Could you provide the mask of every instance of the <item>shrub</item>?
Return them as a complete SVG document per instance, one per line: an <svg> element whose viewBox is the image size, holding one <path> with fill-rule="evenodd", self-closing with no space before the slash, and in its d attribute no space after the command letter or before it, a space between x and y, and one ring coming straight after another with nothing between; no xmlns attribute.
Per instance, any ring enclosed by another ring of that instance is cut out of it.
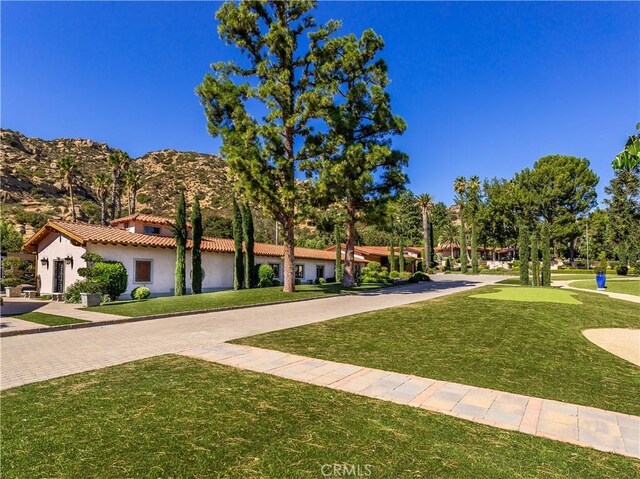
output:
<svg viewBox="0 0 640 479"><path fill-rule="evenodd" d="M316 283L321 285L326 283L325 279L321 277L316 280L318 282Z"/></svg>
<svg viewBox="0 0 640 479"><path fill-rule="evenodd" d="M83 279L75 282L66 289L65 294L65 303L81 303L81 293L102 293L101 285L96 282L92 280L87 279Z"/></svg>
<svg viewBox="0 0 640 479"><path fill-rule="evenodd" d="M94 280L99 285L101 293L108 295L111 300L115 300L127 289L127 273L126 269L122 263L117 261L102 261L93 265Z"/></svg>
<svg viewBox="0 0 640 479"><path fill-rule="evenodd" d="M434 274L434 269L432 268L428 268L427 270L427 274Z"/></svg>
<svg viewBox="0 0 640 479"><path fill-rule="evenodd" d="M273 286L281 286L281 282L277 279L274 279L273 282Z"/></svg>
<svg viewBox="0 0 640 479"><path fill-rule="evenodd" d="M361 282L364 283L377 283L378 281L378 279L372 276L368 275L365 275L364 272L362 277L361 275Z"/></svg>
<svg viewBox="0 0 640 479"><path fill-rule="evenodd" d="M302 284L302 280L299 278L295 278L295 285L300 285Z"/></svg>
<svg viewBox="0 0 640 479"><path fill-rule="evenodd" d="M616 270L617 275L619 275L626 276L628 273L628 267L625 265L620 265Z"/></svg>
<svg viewBox="0 0 640 479"><path fill-rule="evenodd" d="M263 264L259 266L258 273L258 287L270 287L274 285L274 280L275 274L272 267L267 264Z"/></svg>
<svg viewBox="0 0 640 479"><path fill-rule="evenodd" d="M399 279L404 280L408 280L412 275L410 272L406 271L399 273ZM423 272L418 272L414 274L422 273Z"/></svg>
<svg viewBox="0 0 640 479"><path fill-rule="evenodd" d="M2 262L3 277L1 284L6 287L14 287L23 284L35 284L35 262L30 260L25 260L17 258L5 258Z"/></svg>
<svg viewBox="0 0 640 479"><path fill-rule="evenodd" d="M389 278L393 279L397 279L399 276L400 275L398 271L391 271L389 274Z"/></svg>
<svg viewBox="0 0 640 479"><path fill-rule="evenodd" d="M444 268L445 272L449 271L449 273L452 269L451 259L452 258L448 257L446 259Z"/></svg>
<svg viewBox="0 0 640 479"><path fill-rule="evenodd" d="M425 282L431 281L430 277L426 273L418 271L409 277L409 282L416 283L422 281L427 281Z"/></svg>
<svg viewBox="0 0 640 479"><path fill-rule="evenodd" d="M134 288L131 292L131 298L136 300L140 300L149 298L151 293L150 292L149 288L142 286L141 286Z"/></svg>

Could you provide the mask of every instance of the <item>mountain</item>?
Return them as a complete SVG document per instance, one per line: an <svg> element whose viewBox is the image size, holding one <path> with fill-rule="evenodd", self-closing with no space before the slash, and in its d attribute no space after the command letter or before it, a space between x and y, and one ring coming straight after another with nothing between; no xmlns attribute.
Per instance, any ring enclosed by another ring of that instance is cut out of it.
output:
<svg viewBox="0 0 640 479"><path fill-rule="evenodd" d="M45 223L47 219L70 219L68 192L60 177L58 166L59 159L69 155L77 160L79 170L74 188L78 218L84 221L99 222L100 208L91 189L92 178L99 172L110 172L106 159L110 153L118 150L106 144L87 139L61 139L47 140L27 137L18 132L3 128L0 132L0 151L2 159L0 201L2 205L2 218L18 226L23 233L28 235ZM162 150L148 153L134 160L142 175L143 181L137 196L138 205L137 212L173 216L179 190L184 188L188 203L192 201L195 195L199 195L204 215L230 217L231 185L227 178L227 169L224 160L215 155L171 150ZM126 215L126 197L123 201Z"/></svg>

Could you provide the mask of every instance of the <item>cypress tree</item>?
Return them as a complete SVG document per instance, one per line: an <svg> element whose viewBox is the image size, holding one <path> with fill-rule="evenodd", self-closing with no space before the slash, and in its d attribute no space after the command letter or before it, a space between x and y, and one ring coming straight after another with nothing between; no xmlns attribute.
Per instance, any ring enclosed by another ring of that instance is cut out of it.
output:
<svg viewBox="0 0 640 479"><path fill-rule="evenodd" d="M399 242L399 256L398 254L399 270L400 272L404 272L405 270L404 246L404 238L400 235Z"/></svg>
<svg viewBox="0 0 640 479"><path fill-rule="evenodd" d="M234 248L234 289L238 290L243 288L244 272L243 263L242 240L243 235L242 228L242 216L241 211L234 197L233 199L233 226Z"/></svg>
<svg viewBox="0 0 640 479"><path fill-rule="evenodd" d="M529 284L529 270L528 266L529 258L529 238L528 233L522 224L519 229L518 247L520 266L520 284L525 286Z"/></svg>
<svg viewBox="0 0 640 479"><path fill-rule="evenodd" d="M542 266L542 286L551 286L551 263L550 240L548 225L545 223L542 228L541 233Z"/></svg>
<svg viewBox="0 0 640 479"><path fill-rule="evenodd" d="M467 252L466 231L464 217L464 215L461 208L460 213L460 222L461 220L460 229L460 253L461 269L461 273L467 273Z"/></svg>
<svg viewBox="0 0 640 479"><path fill-rule="evenodd" d="M538 237L537 233L534 229L531 236L531 253L530 251L532 269L533 285L536 286L540 286L540 265L539 260Z"/></svg>
<svg viewBox="0 0 640 479"><path fill-rule="evenodd" d="M244 283L246 288L253 288L257 284L255 271L254 240L254 227L251 209L249 205L245 204L242 209L243 232L245 247L245 260Z"/></svg>
<svg viewBox="0 0 640 479"><path fill-rule="evenodd" d="M202 271L202 267L201 244L203 231L202 220L202 216L198 197L196 194L191 215L192 239L192 265L191 272L192 270L191 284L192 294L198 294L202 293L202 284L203 280Z"/></svg>
<svg viewBox="0 0 640 479"><path fill-rule="evenodd" d="M335 274L336 281L341 284L342 278L342 272L341 249L341 239L340 228L337 223L334 228L334 231L336 246Z"/></svg>
<svg viewBox="0 0 640 479"><path fill-rule="evenodd" d="M181 193L176 212L176 220L173 226L173 230L176 242L176 258L175 281L175 288L174 295L180 296L185 294L186 286L186 272L185 268L187 235L186 218L186 202L184 192Z"/></svg>
<svg viewBox="0 0 640 479"><path fill-rule="evenodd" d="M477 230L475 218L471 224L471 254L472 274L478 274L479 270L478 265L477 236Z"/></svg>
<svg viewBox="0 0 640 479"><path fill-rule="evenodd" d="M435 242L434 237L433 222L429 220L429 239L430 247L429 245L430 251L429 264L425 263L426 267L424 271L435 266L436 262L435 258L436 258L435 254L434 243Z"/></svg>
<svg viewBox="0 0 640 479"><path fill-rule="evenodd" d="M394 271L395 269L395 252L393 240L394 239L390 238L389 245L389 272Z"/></svg>

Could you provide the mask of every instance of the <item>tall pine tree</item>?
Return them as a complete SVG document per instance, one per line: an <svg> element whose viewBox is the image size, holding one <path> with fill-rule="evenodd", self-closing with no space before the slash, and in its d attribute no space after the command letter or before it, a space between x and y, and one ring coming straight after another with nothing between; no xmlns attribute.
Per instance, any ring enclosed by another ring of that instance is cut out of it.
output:
<svg viewBox="0 0 640 479"><path fill-rule="evenodd" d="M173 231L176 243L176 256L175 279L175 289L174 295L179 296L184 295L186 291L186 270L185 266L186 256L187 231L186 220L186 202L184 192L181 192L179 201L177 206L175 223L173 226Z"/></svg>
<svg viewBox="0 0 640 479"><path fill-rule="evenodd" d="M239 290L243 288L244 278L243 238L242 213L234 196L233 201L233 226L234 248L234 289Z"/></svg>
<svg viewBox="0 0 640 479"><path fill-rule="evenodd" d="M202 293L202 284L203 280L202 269L201 243L203 234L202 217L198 196L196 195L195 197L191 215L192 241L192 250L191 254L192 264L191 270L192 274L191 283L192 294L198 294Z"/></svg>
<svg viewBox="0 0 640 479"><path fill-rule="evenodd" d="M252 202L260 205L284 229L284 292L295 291L294 229L296 222L296 204L300 197L296 174L297 164L309 158L307 144L313 132L312 120L320 116L328 97L325 87L321 87L314 77L318 70L318 50L323 43L339 26L339 22L331 21L319 27L309 12L316 4L310 1L272 1L261 2L225 2L216 13L220 38L228 45L235 46L247 59L239 64L232 60L211 65L213 72L206 75L197 92L205 109L210 135L222 137L221 153L226 158L231 176ZM262 118L252 115L249 110L256 110L249 103L259 103L267 112Z"/></svg>
<svg viewBox="0 0 640 479"><path fill-rule="evenodd" d="M255 267L254 242L254 228L252 212L250 207L246 202L242 208L242 225L245 248L245 259L244 282L246 288L252 288L256 286L257 282Z"/></svg>
<svg viewBox="0 0 640 479"><path fill-rule="evenodd" d="M315 149L309 146L317 160L305 162L300 167L316 179L316 194L343 206L346 215L345 256L342 284L346 287L355 286L355 260L356 222L375 209L379 208L404 187L407 178L403 170L408 161L407 155L391 148L391 141L394 136L402 134L406 128L404 120L392 112L390 97L386 89L389 82L386 63L379 55L384 46L382 38L369 29L358 38L354 35L330 39L318 50L319 68L317 76L318 83L332 99L322 109L327 131L316 136Z"/></svg>

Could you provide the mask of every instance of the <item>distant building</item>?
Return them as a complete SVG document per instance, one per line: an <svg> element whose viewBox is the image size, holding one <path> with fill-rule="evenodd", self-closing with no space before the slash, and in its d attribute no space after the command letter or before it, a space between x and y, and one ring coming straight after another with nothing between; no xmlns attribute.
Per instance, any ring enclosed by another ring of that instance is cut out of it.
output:
<svg viewBox="0 0 640 479"><path fill-rule="evenodd" d="M371 261L376 261L383 267L389 268L390 263L389 258L391 251L389 246L356 246L354 249L354 256L356 261L365 264ZM422 249L418 247L404 247L403 249L405 260L405 271L412 272L416 271L418 261L420 261L420 256ZM395 247L395 269L398 270L399 247ZM324 250L335 253L337 245L331 245ZM341 253L344 258L346 245L342 243L341 248Z"/></svg>

